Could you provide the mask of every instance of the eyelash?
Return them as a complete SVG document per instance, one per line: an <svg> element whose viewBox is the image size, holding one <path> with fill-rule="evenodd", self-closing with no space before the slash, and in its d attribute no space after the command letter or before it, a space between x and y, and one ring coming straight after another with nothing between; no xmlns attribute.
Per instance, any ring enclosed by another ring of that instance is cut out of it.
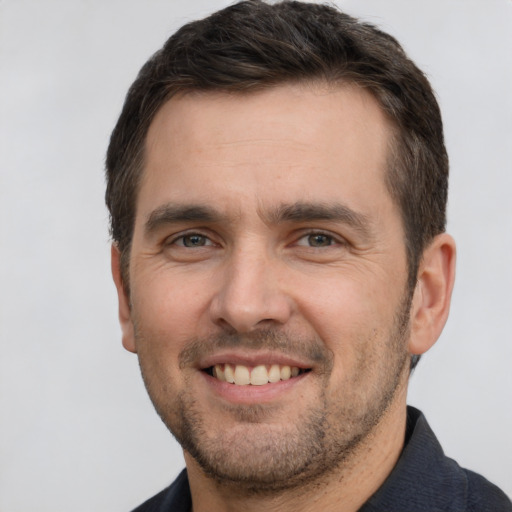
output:
<svg viewBox="0 0 512 512"><path fill-rule="evenodd" d="M326 239L327 243L324 245L320 245L316 246L309 243L304 245L310 248L319 248L330 247L336 245L343 245L343 242L338 238L331 234L320 231L313 231L305 233L300 237L299 237L295 243L295 245L303 246L303 244L298 243L302 240L309 239L315 237L322 237ZM310 240L307 241L310 242Z"/></svg>
<svg viewBox="0 0 512 512"><path fill-rule="evenodd" d="M196 248L209 247L214 245L213 241L208 236L198 232L190 232L174 237L170 240L166 241L165 245L176 245L180 247L189 248ZM195 237L200 238L208 242L202 245L193 245L187 246L185 243L185 239L190 239ZM178 243L180 241L183 243Z"/></svg>
<svg viewBox="0 0 512 512"><path fill-rule="evenodd" d="M331 247L335 245L345 245L345 242L331 234L320 231L310 231L302 234L293 245L317 249ZM199 232L190 232L174 237L169 241L166 241L165 245L174 245L186 248L195 248L210 247L215 245L209 236L206 235ZM309 243L303 244L299 242L312 237L324 237L327 243L324 245L310 245ZM185 240L194 238L195 237L203 239L205 243L201 245L186 245Z"/></svg>

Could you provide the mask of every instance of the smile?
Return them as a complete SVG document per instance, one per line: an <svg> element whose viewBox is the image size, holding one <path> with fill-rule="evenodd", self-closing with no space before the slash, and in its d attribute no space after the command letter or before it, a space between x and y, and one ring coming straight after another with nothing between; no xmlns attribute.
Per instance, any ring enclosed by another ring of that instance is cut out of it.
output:
<svg viewBox="0 0 512 512"><path fill-rule="evenodd" d="M237 364L217 364L204 370L206 373L222 382L227 382L239 386L248 386L246 385L260 386L281 381L287 381L311 370L305 369L294 366L273 364L274 365L258 365L253 367Z"/></svg>

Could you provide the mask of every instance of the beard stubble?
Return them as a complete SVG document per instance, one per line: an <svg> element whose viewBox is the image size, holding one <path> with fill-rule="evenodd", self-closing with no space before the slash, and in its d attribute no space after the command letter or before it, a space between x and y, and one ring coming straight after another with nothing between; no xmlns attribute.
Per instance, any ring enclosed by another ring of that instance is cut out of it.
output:
<svg viewBox="0 0 512 512"><path fill-rule="evenodd" d="M220 484L232 487L245 494L260 494L271 495L284 490L312 485L324 476L343 466L371 434L394 401L409 359L405 347L409 331L409 313L411 300L408 295L398 308L386 342L385 360L378 354L372 353L372 344L367 340L360 345L367 348L358 355L353 380L337 396L327 388L333 365L333 355L319 339L296 340L277 330L258 331L247 335L220 334L204 340L193 340L179 355L181 369L209 352L232 346L254 349L274 350L303 356L315 361L319 369L316 381L318 392L316 399L299 417L278 423L273 421L280 407L271 404L235 405L226 404L219 413L231 417L233 426L229 429L215 428L215 418L212 413L206 414L194 395L192 386L187 386L173 399L168 398L165 385L156 392L155 376L146 371L141 360L141 370L146 387L158 414L185 451L191 455L205 474ZM138 328L137 336L143 338Z"/></svg>

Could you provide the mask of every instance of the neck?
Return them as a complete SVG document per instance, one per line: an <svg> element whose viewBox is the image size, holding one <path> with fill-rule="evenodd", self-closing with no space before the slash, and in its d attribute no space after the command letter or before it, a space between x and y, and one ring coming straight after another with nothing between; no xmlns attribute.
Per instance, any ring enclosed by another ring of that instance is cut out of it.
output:
<svg viewBox="0 0 512 512"><path fill-rule="evenodd" d="M240 491L236 484L220 483L205 475L194 459L185 451L185 457L193 504L193 512L233 512L243 510L250 512L259 512L263 509L267 512L297 512L313 510L344 512L355 512L376 492L392 471L401 453L404 441L406 424L406 384L398 390L394 401L371 433L350 456L343 460L336 470L299 489L294 488L271 495L249 494Z"/></svg>

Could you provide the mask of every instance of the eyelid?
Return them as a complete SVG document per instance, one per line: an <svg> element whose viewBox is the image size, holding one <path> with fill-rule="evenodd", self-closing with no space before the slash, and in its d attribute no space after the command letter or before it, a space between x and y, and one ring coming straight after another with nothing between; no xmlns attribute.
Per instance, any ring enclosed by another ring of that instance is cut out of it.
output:
<svg viewBox="0 0 512 512"><path fill-rule="evenodd" d="M206 244L207 248L216 245L210 234L205 233L205 230L195 228L197 229L190 229L178 232L168 236L164 238L162 245L165 246L170 246L187 247L183 244L177 244L176 241L182 240L187 237L198 236L206 239L209 243Z"/></svg>
<svg viewBox="0 0 512 512"><path fill-rule="evenodd" d="M162 246L169 246L174 245L180 247L184 247L184 244L177 244L176 242L195 235L206 239L208 243L205 245L208 247L219 245L221 244L215 240L215 236L211 234L210 230L203 228L192 228L177 232L164 238L162 242ZM340 235L324 229L316 229L312 228L301 230L295 234L291 245L298 245L304 247L309 247L315 249L315 247L297 243L309 236L316 235L325 236L332 240L332 243L325 247L350 245L346 238Z"/></svg>
<svg viewBox="0 0 512 512"><path fill-rule="evenodd" d="M341 235L335 234L327 230L319 229L308 229L310 230L301 231L299 236L296 236L293 245L315 248L306 244L299 244L298 242L303 239L310 236L318 235L327 237L331 239L333 243L323 247L331 247L335 245L348 245L348 241L343 237Z"/></svg>

